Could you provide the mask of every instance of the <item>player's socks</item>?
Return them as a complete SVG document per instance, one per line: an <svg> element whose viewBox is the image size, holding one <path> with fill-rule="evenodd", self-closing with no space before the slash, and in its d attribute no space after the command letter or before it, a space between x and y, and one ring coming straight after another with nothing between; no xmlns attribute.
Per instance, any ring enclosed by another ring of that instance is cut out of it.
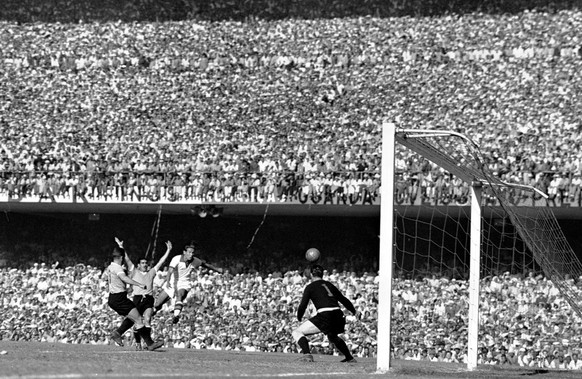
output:
<svg viewBox="0 0 582 379"><path fill-rule="evenodd" d="M302 354L310 354L310 350L308 341L306 337L304 336L300 338L297 343L299 345Z"/></svg>
<svg viewBox="0 0 582 379"><path fill-rule="evenodd" d="M349 362L354 359L348 347L343 339L336 335L337 336L328 336L328 338L338 349L345 357L345 360L341 362Z"/></svg>
<svg viewBox="0 0 582 379"><path fill-rule="evenodd" d="M145 326L137 330L138 333L146 344L147 345L149 346L153 344L155 342L151 339L150 330L149 331Z"/></svg>
<svg viewBox="0 0 582 379"><path fill-rule="evenodd" d="M163 347L164 343L163 341L153 341L151 337L151 328L147 327L144 326L138 330L142 338L146 343L146 350L151 351L155 350L161 347Z"/></svg>
<svg viewBox="0 0 582 379"><path fill-rule="evenodd" d="M173 312L174 314L174 316L179 316L182 310L183 306L182 302L176 302Z"/></svg>
<svg viewBox="0 0 582 379"><path fill-rule="evenodd" d="M133 331L133 333L134 337L136 345L142 346L141 345L141 337L139 333L135 328Z"/></svg>
<svg viewBox="0 0 582 379"><path fill-rule="evenodd" d="M134 325L134 322L128 318L126 317L123 321L119 328L118 327L117 331L121 336Z"/></svg>
<svg viewBox="0 0 582 379"><path fill-rule="evenodd" d="M183 305L179 302L176 303L173 313L174 313L174 315L173 320L172 320L174 324L178 323Z"/></svg>

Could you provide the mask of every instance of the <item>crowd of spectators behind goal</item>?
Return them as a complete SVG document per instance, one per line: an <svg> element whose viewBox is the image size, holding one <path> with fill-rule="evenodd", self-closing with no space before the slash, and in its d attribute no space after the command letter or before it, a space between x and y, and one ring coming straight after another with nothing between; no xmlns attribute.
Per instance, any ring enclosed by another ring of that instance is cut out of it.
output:
<svg viewBox="0 0 582 379"><path fill-rule="evenodd" d="M2 97L0 161L1 192L10 198L30 197L37 199L71 198L77 195L107 200L168 199L172 200L283 201L294 199L304 184L303 194L337 189L347 197L335 196L333 202L351 201L374 202L379 188L381 124L388 120L403 128L452 129L467 134L483 148L490 171L504 180L536 185L554 196L556 205L566 202L580 205L580 102L576 100L582 72L580 13L574 9L555 13L525 12L514 15L475 14L429 18L361 18L208 23L191 21L159 23L0 24L3 36L0 56ZM407 151L400 151L396 161L404 181L423 181L429 201L436 201L434 186L443 171L433 166L422 171L423 160Z"/></svg>
<svg viewBox="0 0 582 379"><path fill-rule="evenodd" d="M296 353L297 349L289 335L296 321L295 314L303 288L309 281L299 269L261 273L251 270L245 273L214 274L201 270L195 273L195 284L188 298L181 322L172 328L170 307L166 306L154 319L153 328L156 335L165 339L166 348L212 349ZM479 364L510 365L529 367L581 370L582 366L579 355L582 351L582 320L573 312L552 282L534 274L520 276L502 273L482 279L480 305ZM118 316L107 307L107 290L101 269L83 264L61 268L35 263L25 269L5 268L0 271L0 283L6 290L0 294L1 313L0 340L80 344L114 344L109 339L110 332L117 323ZM394 283L394 314L391 353L395 358L466 363L468 306L468 281L443 278L408 279L398 276ZM360 315L359 319L349 315L345 336L351 349L356 357L375 357L376 351L378 276L371 272L360 273L327 269L324 278L333 282L353 301ZM338 354L322 337L313 341L313 354ZM165 269L158 274L155 284L160 285L166 273ZM131 344L132 335L128 333L126 343Z"/></svg>

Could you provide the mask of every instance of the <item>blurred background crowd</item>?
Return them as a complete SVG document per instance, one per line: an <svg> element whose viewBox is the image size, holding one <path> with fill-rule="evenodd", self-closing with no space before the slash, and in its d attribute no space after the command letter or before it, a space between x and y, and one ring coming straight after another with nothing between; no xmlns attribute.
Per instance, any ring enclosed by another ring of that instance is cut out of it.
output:
<svg viewBox="0 0 582 379"><path fill-rule="evenodd" d="M194 286L188 297L186 308L178 325L172 325L172 308L168 305L154 317L153 329L156 336L164 339L167 348L212 349L295 353L297 349L289 334L297 322L295 316L303 288L310 281L301 270L274 271L264 275L255 272L221 275L200 270L194 274ZM485 364L581 370L582 364L578 357L582 349L582 319L574 313L554 285L541 276L502 274L484 278L481 283L479 353L479 364ZM1 269L0 283L5 290L0 294L1 314L0 339L16 341L36 341L77 344L113 344L109 334L121 320L107 305L107 287L101 269L83 264L61 268L36 263L26 269ZM392 354L395 358L466 363L468 306L468 281L432 277L416 280L399 277L394 282ZM358 316L348 315L345 336L354 355L360 357L375 357L376 351L378 277L376 272L357 273L332 269L325 272L324 278L336 284L356 306ZM314 354L338 354L322 335L312 340ZM158 273L155 283L160 286L166 273L165 269ZM133 336L127 332L125 344L131 346ZM581 283L576 288L582 290Z"/></svg>

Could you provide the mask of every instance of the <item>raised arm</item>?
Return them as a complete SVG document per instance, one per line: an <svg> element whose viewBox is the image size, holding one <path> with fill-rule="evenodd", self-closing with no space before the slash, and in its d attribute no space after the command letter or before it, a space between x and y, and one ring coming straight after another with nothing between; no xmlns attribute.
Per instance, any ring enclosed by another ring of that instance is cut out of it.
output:
<svg viewBox="0 0 582 379"><path fill-rule="evenodd" d="M157 272L161 267L169 255L172 249L172 243L169 241L167 241L166 244L167 248L165 253L160 259L154 267L154 268Z"/></svg>
<svg viewBox="0 0 582 379"><path fill-rule="evenodd" d="M118 246L123 250L125 254L124 259L127 266L129 272L133 272L134 268L134 265L128 255L127 252L124 247L123 241L122 241L117 237L115 237L115 240Z"/></svg>

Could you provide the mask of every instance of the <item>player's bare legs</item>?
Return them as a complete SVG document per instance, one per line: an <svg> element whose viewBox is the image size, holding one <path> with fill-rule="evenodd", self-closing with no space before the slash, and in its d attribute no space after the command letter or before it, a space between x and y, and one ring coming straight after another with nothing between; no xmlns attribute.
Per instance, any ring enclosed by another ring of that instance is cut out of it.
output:
<svg viewBox="0 0 582 379"><path fill-rule="evenodd" d="M162 309L163 305L171 298L169 296L166 292L162 290L157 297L154 305L154 309L151 315L155 315L158 311Z"/></svg>
<svg viewBox="0 0 582 379"><path fill-rule="evenodd" d="M175 324L179 321L180 317L183 307L183 302L187 296L188 292L187 290L183 289L179 289L177 293L174 309L173 313L174 315L173 319L173 323Z"/></svg>
<svg viewBox="0 0 582 379"><path fill-rule="evenodd" d="M149 308L145 310L143 316L144 325L149 328L151 328L151 321L153 314L153 309L151 308Z"/></svg>
<svg viewBox="0 0 582 379"><path fill-rule="evenodd" d="M309 342L306 336L316 334L322 332L309 320L304 322L298 327L292 331L292 336L295 341L299 347L303 356L301 360L309 362L313 362L313 357L310 350Z"/></svg>
<svg viewBox="0 0 582 379"><path fill-rule="evenodd" d="M118 345L123 346L122 335L134 325L134 328L141 336L143 332L139 332L144 326L142 317L136 308L133 308L127 315L118 329L115 330L112 335L112 338ZM147 339L144 339L147 343Z"/></svg>

